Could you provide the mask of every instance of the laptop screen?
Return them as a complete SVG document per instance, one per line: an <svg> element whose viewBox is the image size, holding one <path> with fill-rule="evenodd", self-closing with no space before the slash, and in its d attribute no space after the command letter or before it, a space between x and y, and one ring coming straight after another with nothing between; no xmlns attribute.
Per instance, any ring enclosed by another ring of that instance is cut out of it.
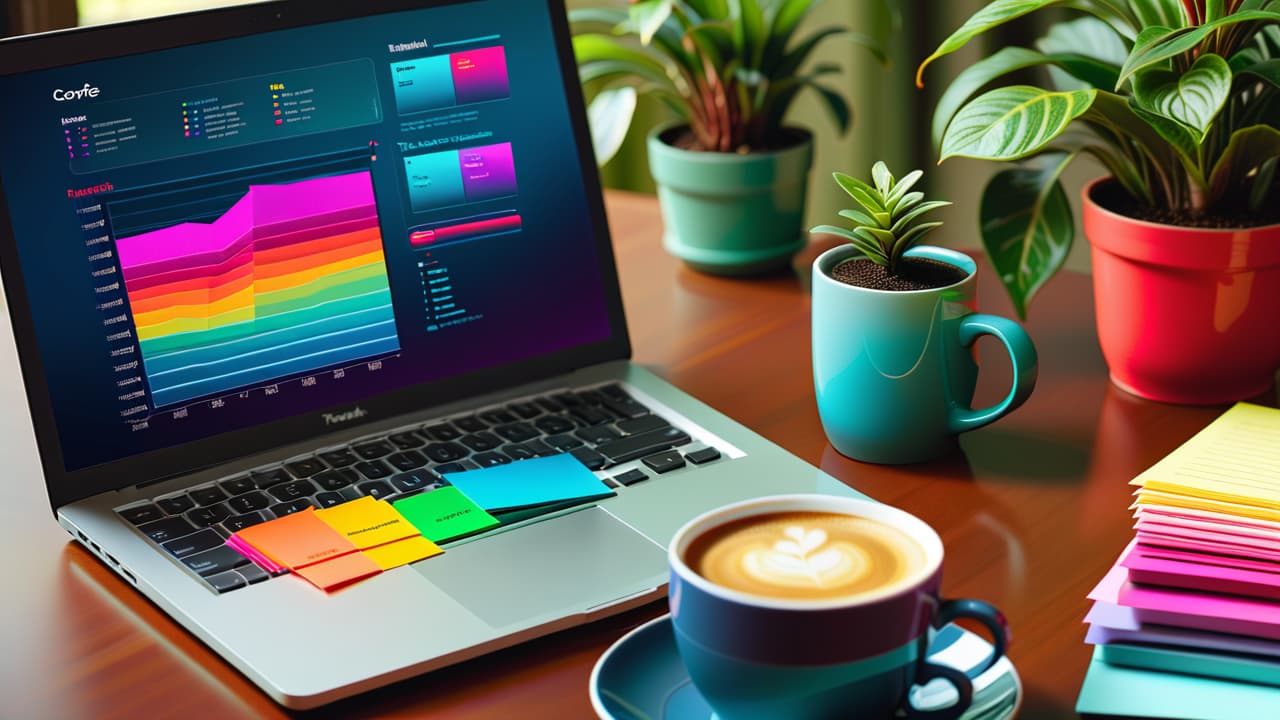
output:
<svg viewBox="0 0 1280 720"><path fill-rule="evenodd" d="M0 171L33 330L64 467L72 471L309 413L333 427L364 418L363 399L607 340L612 333L600 244L585 177L548 6L526 0L483 0L347 19L0 77Z"/></svg>

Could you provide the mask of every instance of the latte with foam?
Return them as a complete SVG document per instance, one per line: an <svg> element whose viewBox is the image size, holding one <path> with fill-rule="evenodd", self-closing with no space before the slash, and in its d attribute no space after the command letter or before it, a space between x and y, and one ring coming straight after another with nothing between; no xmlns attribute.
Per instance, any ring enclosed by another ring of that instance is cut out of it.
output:
<svg viewBox="0 0 1280 720"><path fill-rule="evenodd" d="M855 598L917 576L928 564L925 549L904 531L880 521L836 512L774 512L740 519L707 530L690 543L683 558L691 570L715 584L749 594L791 600Z"/></svg>

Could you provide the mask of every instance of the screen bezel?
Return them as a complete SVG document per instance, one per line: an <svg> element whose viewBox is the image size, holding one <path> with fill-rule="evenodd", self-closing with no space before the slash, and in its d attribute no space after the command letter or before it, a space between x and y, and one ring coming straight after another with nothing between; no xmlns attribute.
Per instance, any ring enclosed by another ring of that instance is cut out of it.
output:
<svg viewBox="0 0 1280 720"><path fill-rule="evenodd" d="M104 492L186 474L293 443L326 435L323 414L353 406L350 402L73 471L66 470L29 302L2 178L0 176L0 269L47 489L53 509ZM0 76L29 72L365 16L459 4L475 0L367 0L358 4L335 0L278 0L269 2L0 40ZM496 367L397 389L357 401L367 415L340 428L345 430L491 391L564 374L593 364L629 358L631 353L613 252L563 0L543 0L549 13L590 216L610 330L608 339Z"/></svg>

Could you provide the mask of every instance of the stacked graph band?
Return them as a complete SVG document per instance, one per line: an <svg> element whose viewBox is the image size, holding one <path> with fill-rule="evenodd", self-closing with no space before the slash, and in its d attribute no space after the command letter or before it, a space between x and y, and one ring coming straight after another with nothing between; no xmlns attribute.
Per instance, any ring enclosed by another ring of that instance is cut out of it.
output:
<svg viewBox="0 0 1280 720"><path fill-rule="evenodd" d="M155 407L167 406L399 350L378 220L369 171L278 184L254 186L220 218L209 224L186 223L117 240L117 249Z"/></svg>

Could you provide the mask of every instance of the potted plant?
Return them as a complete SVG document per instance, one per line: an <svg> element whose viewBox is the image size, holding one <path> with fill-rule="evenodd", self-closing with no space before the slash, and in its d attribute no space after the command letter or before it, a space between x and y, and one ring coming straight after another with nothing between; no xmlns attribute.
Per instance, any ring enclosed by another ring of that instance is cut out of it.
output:
<svg viewBox="0 0 1280 720"><path fill-rule="evenodd" d="M958 156L1029 163L996 174L985 189L980 211L982 241L1019 314L1064 261L1073 240L1074 218L1060 179L1063 169L1082 154L1096 158L1110 174L1083 189L1083 227L1091 245L1099 338L1114 382L1125 390L1151 399L1188 404L1216 404L1253 396L1272 386L1280 360L1280 335L1274 323L1280 308L1280 203L1275 176L1280 143L1280 3L1275 0L1043 0L1038 2L993 0L968 20L919 66L917 84L930 61L959 49L977 35L1038 9L1055 6L1084 14L1058 23L1031 48L1005 47L959 73L941 98L932 125L942 160ZM1049 68L1050 86L1014 85L977 93L1006 74L1035 67Z"/></svg>
<svg viewBox="0 0 1280 720"><path fill-rule="evenodd" d="M832 445L841 453L859 460L881 463L908 463L932 458L952 449L955 435L984 426L1023 404L1035 386L1038 359L1031 341L1015 321L973 312L977 264L962 252L917 244L942 222L925 222L927 213L950 203L925 200L924 194L910 190L923 174L918 170L897 181L882 162L872 168L873 185L838 172L835 181L860 207L839 212L852 226L820 225L810 232L840 236L849 242L826 251L814 261L812 333L815 388L821 422ZM982 335L991 335L1001 340L1013 360L1013 387L1001 404L978 410L970 408L978 369L970 346Z"/></svg>
<svg viewBox="0 0 1280 720"><path fill-rule="evenodd" d="M680 119L674 124L653 130L646 144L665 222L664 247L695 269L725 275L757 274L788 266L792 255L805 244L803 217L813 142L809 131L785 124L786 113L801 91L818 92L842 133L850 124L851 112L843 94L820 80L841 70L830 62L804 67L816 47L829 38L843 36L880 54L870 39L835 26L799 31L816 0L641 0L626 7L592 7L569 12L576 32L573 43L583 83L602 87L588 108L599 162L606 162L617 150L630 125L638 92L655 96Z"/></svg>

